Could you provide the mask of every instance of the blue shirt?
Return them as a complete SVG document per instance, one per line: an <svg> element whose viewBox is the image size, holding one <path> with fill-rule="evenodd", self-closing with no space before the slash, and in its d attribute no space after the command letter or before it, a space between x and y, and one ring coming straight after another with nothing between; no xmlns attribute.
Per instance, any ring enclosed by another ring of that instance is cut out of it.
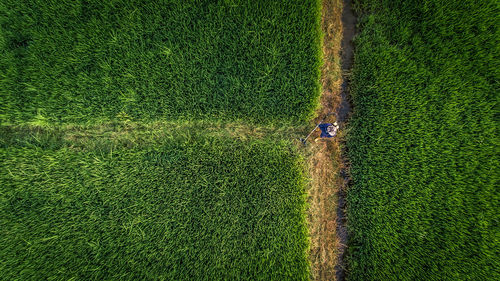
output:
<svg viewBox="0 0 500 281"><path fill-rule="evenodd" d="M328 133L327 128L333 124L329 123L323 123L325 124L320 124L319 127L321 129L321 133L320 137L323 138L329 138L334 137Z"/></svg>

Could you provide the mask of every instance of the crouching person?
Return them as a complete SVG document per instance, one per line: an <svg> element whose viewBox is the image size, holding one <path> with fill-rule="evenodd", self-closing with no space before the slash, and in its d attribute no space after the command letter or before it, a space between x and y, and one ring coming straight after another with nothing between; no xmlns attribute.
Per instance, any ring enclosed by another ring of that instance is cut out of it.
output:
<svg viewBox="0 0 500 281"><path fill-rule="evenodd" d="M336 121L333 124L329 123L320 124L318 127L320 128L321 132L321 133L320 137L315 139L315 143L316 142L321 139L327 139L335 137L338 131L339 127L339 126Z"/></svg>

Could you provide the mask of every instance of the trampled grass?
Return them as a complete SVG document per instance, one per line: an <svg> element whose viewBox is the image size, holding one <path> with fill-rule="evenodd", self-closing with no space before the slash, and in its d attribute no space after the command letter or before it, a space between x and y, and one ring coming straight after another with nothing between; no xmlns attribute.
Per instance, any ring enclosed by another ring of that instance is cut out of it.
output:
<svg viewBox="0 0 500 281"><path fill-rule="evenodd" d="M349 262L349 275L351 280L499 280L500 256L499 225L500 217L499 170L498 105L500 73L500 35L498 26L500 11L497 1L388 1L357 1L361 32L356 42L356 54L353 75L353 96L355 111L348 137L349 156L354 184L348 194L348 219L351 236Z"/></svg>
<svg viewBox="0 0 500 281"><path fill-rule="evenodd" d="M316 108L319 91L320 41L320 0L269 1L261 0L195 1L69 1L36 1L2 0L0 6L0 121L12 123L29 121L89 123L98 120L114 120L118 119L147 120L201 119L210 118L231 120L242 119L255 122L267 122L278 119L282 122L306 121Z"/></svg>
<svg viewBox="0 0 500 281"><path fill-rule="evenodd" d="M116 135L106 140L97 135L81 137L77 142L61 131L30 129L20 133L14 129L3 128L0 149L0 249L0 279L7 280L21 279L133 280L158 279L175 280L215 280L232 279L271 280L304 280L308 279L307 240L304 212L305 204L303 162L288 142L263 139L245 141L211 135L200 136L189 130L169 130L159 139L151 135L139 144L126 141L126 134Z"/></svg>

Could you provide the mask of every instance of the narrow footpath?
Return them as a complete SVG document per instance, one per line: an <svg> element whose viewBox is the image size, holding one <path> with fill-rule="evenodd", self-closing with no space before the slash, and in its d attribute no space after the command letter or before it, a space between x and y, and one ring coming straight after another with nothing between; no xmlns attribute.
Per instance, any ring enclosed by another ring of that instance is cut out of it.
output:
<svg viewBox="0 0 500 281"><path fill-rule="evenodd" d="M346 265L345 258L348 236L346 225L346 191L349 183L348 162L345 158L344 130L351 111L349 96L350 73L353 62L353 47L352 42L355 32L356 18L352 10L352 0L322 0L322 29L324 34L323 47L323 59L324 63L321 76L322 92L320 104L314 124L319 122L332 110L336 113L328 117L324 122L339 122L341 129L339 135L332 141L314 141L319 132L311 136L307 144L309 171L311 178L311 184L308 193L309 214L308 218L311 240L310 256L312 280L345 280L346 274Z"/></svg>
<svg viewBox="0 0 500 281"><path fill-rule="evenodd" d="M342 74L341 97L341 101L336 110L337 119L345 128L345 124L349 117L351 112L351 107L349 90L350 86L351 71L354 60L354 50L353 41L356 31L356 17L353 11L352 0L344 0L342 16L342 23L343 27L341 47L341 68ZM345 280L346 276L346 255L348 239L346 207L346 199L348 187L350 183L350 178L348 170L348 162L345 149L346 147L344 140L340 140L343 142L341 154L341 159L342 163L340 173L342 179L342 183L340 187L337 191L337 226L336 233L340 242L337 251L337 263L335 267L336 272L336 276L335 280Z"/></svg>

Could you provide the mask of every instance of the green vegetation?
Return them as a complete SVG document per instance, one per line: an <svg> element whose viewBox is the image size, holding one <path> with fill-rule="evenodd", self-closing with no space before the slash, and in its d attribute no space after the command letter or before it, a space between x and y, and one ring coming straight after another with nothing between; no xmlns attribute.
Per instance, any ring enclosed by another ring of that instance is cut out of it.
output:
<svg viewBox="0 0 500 281"><path fill-rule="evenodd" d="M69 0L47 1L1 0L0 8L0 279L5 280L265 280L309 279L307 230L305 224L305 189L304 162L287 139L291 139L290 125L309 119L318 104L320 65L320 0L271 1L267 0L229 0L101 1Z"/></svg>
<svg viewBox="0 0 500 281"><path fill-rule="evenodd" d="M136 280L153 279L182 280L221 280L225 279L280 280L292 279L303 280L308 279L307 244L304 212L305 202L303 169L301 160L288 142L267 139L249 140L222 137L210 134L202 136L182 128L161 131L148 128L142 132L141 144L133 144L140 128L128 133L123 126L97 135L84 136L74 128L69 130L3 128L0 140L0 242L0 279L9 280L71 279L84 280ZM163 132L162 136L148 135L151 131Z"/></svg>
<svg viewBox="0 0 500 281"><path fill-rule="evenodd" d="M365 1L357 1L360 18L360 33L356 41L355 65L353 72L353 99L355 110L348 138L348 146L354 185L348 193L348 215L350 234L349 275L351 280L500 280L500 236L499 223L500 219L499 168L498 108L500 72L500 8L497 1L416 0L412 1Z"/></svg>
<svg viewBox="0 0 500 281"><path fill-rule="evenodd" d="M265 0L186 1L182 0L158 1L125 0L111 1L37 1L1 0L0 5L0 119L3 123L39 122L91 123L96 121L121 119L140 120L217 119L234 120L241 119L261 123L277 120L288 123L307 120L316 108L319 91L320 42L320 0L269 1Z"/></svg>

